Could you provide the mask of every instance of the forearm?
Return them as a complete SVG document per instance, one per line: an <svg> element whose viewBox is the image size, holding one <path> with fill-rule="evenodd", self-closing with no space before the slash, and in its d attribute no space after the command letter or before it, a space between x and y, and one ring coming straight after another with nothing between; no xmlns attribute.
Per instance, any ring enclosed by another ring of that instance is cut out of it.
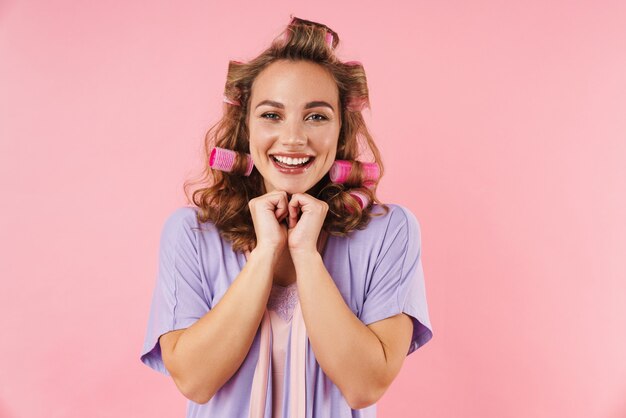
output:
<svg viewBox="0 0 626 418"><path fill-rule="evenodd" d="M309 254L293 257L297 275L299 298L308 336L317 360L324 372L339 388L353 408L364 407L372 399L377 399L386 385L385 380L386 361L383 346L377 336L364 324L356 316L346 304L342 296L324 265L320 253Z"/></svg>
<svg viewBox="0 0 626 418"><path fill-rule="evenodd" d="M272 285L273 265L268 259L271 255L253 251L243 269L217 304L200 319L181 334L173 350L173 355L175 367L173 375L188 394L192 394L195 399L207 401L228 381L241 365L248 353L262 319Z"/></svg>

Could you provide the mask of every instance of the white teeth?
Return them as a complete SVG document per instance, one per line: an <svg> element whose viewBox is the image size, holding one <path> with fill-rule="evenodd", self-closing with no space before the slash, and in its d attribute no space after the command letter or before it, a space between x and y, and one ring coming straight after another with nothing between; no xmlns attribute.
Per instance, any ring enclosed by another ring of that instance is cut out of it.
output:
<svg viewBox="0 0 626 418"><path fill-rule="evenodd" d="M274 156L275 159L280 162L284 164L291 165L300 165L305 163L309 161L310 157L299 158L295 158L279 156Z"/></svg>

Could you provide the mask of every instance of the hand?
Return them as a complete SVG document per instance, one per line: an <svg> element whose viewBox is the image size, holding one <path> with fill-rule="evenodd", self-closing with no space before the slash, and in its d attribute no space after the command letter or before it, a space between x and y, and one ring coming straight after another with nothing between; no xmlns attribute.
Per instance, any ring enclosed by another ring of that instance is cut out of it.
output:
<svg viewBox="0 0 626 418"><path fill-rule="evenodd" d="M269 251L276 255L280 255L287 241L287 226L282 222L288 215L288 204L286 191L272 191L249 201L249 207L253 222L257 241L256 248L261 248Z"/></svg>
<svg viewBox="0 0 626 418"><path fill-rule="evenodd" d="M328 210L328 205L326 202L319 200L308 194L302 193L297 193L292 195L288 205L289 214L288 219L289 229L287 233L288 239L288 247L292 256L293 257L301 254L317 252L317 241Z"/></svg>

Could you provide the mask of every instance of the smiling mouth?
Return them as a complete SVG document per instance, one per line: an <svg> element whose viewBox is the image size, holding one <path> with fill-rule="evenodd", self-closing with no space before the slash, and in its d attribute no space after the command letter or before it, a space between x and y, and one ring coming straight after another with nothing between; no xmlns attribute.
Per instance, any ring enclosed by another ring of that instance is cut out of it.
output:
<svg viewBox="0 0 626 418"><path fill-rule="evenodd" d="M281 172L291 174L298 174L302 172L312 164L316 157L310 157L294 158L281 156L277 156L271 155L270 157L273 163Z"/></svg>

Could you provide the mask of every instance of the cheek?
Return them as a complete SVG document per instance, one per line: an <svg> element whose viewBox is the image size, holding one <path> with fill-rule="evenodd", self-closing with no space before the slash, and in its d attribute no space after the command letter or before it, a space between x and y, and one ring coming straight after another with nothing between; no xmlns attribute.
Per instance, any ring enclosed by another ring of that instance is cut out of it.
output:
<svg viewBox="0 0 626 418"><path fill-rule="evenodd" d="M251 125L249 130L250 134L250 148L251 152L257 151L261 153L268 149L272 142L272 135L270 131L265 127L261 125L255 125Z"/></svg>
<svg viewBox="0 0 626 418"><path fill-rule="evenodd" d="M333 134L327 135L317 141L318 146L317 147L318 152L323 152L327 153L332 154L336 153L336 151L338 144L338 138Z"/></svg>

